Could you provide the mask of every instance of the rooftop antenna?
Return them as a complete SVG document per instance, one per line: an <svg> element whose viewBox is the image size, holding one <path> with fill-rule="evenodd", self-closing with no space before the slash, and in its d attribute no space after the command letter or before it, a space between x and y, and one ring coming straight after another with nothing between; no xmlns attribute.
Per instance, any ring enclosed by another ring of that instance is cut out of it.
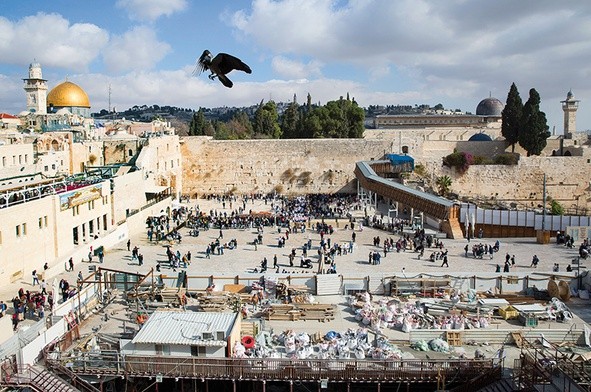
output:
<svg viewBox="0 0 591 392"><path fill-rule="evenodd" d="M110 114L111 110L111 85L109 82L108 87L108 111Z"/></svg>

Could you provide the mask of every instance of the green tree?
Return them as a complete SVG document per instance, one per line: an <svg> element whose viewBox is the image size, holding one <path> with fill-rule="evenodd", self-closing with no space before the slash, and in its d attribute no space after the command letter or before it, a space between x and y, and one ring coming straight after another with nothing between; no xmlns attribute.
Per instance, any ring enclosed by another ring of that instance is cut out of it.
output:
<svg viewBox="0 0 591 392"><path fill-rule="evenodd" d="M252 125L248 116L245 112L240 111L235 113L233 117L227 124L227 139L237 140L242 139L248 139L252 138L253 132Z"/></svg>
<svg viewBox="0 0 591 392"><path fill-rule="evenodd" d="M539 107L540 103L540 97L537 91L533 87L529 92L529 98L523 108L522 123L521 131L518 136L520 146L524 148L527 152L527 156L536 155L540 155L547 143L547 139L550 135L547 124L546 116L544 112L540 111Z"/></svg>
<svg viewBox="0 0 591 392"><path fill-rule="evenodd" d="M501 132L503 136L512 147L512 152L514 152L515 145L519 140L519 132L522 125L523 103L515 83L512 83L507 97L506 104L502 112L502 128Z"/></svg>
<svg viewBox="0 0 591 392"><path fill-rule="evenodd" d="M438 177L436 181L436 185L438 188L439 193L441 196L445 196L449 191L451 187L452 181L450 177L446 175L443 175L445 176Z"/></svg>
<svg viewBox="0 0 591 392"><path fill-rule="evenodd" d="M189 135L194 136L201 135L205 135L207 121L204 114L203 108L199 108L199 110L195 113L194 113L189 126Z"/></svg>
<svg viewBox="0 0 591 392"><path fill-rule="evenodd" d="M276 139L281 137L281 128L278 121L277 107L274 101L268 101L267 103L259 105L259 107L255 113L255 121L253 125L254 136L257 137L268 138L272 138Z"/></svg>
<svg viewBox="0 0 591 392"><path fill-rule="evenodd" d="M312 138L357 138L362 137L364 129L364 110L358 106L356 102L341 97L338 101L329 101L326 105L313 108L305 117L303 128L305 137Z"/></svg>
<svg viewBox="0 0 591 392"><path fill-rule="evenodd" d="M282 117L281 129L283 138L298 138L299 136L298 132L299 114L299 106L296 100L296 95L294 94L293 101L289 104Z"/></svg>

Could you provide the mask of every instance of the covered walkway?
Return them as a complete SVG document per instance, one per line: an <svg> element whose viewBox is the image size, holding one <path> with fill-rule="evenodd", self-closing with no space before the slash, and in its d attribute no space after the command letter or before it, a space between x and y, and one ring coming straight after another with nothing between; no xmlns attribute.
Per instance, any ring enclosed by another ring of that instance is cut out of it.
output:
<svg viewBox="0 0 591 392"><path fill-rule="evenodd" d="M372 195L378 195L402 204L440 221L440 230L445 232L451 238L461 238L462 234L458 219L459 213L459 207L453 202L447 199L429 193L423 192L406 186L385 177L397 171L390 160L380 160L376 161L362 161L356 163L356 167L354 172L361 188Z"/></svg>

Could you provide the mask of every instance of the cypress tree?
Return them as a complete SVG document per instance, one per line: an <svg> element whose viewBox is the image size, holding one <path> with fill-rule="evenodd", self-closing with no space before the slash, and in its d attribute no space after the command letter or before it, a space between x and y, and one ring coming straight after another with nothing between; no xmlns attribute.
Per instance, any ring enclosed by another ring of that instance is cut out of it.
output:
<svg viewBox="0 0 591 392"><path fill-rule="evenodd" d="M545 113L539 110L540 100L539 94L533 87L529 92L529 98L523 109L521 132L519 134L519 143L527 152L527 156L536 155L540 155L547 143L547 139L550 135L548 129L546 117Z"/></svg>
<svg viewBox="0 0 591 392"><path fill-rule="evenodd" d="M507 97L506 104L502 112L502 127L501 132L503 136L512 147L512 152L514 152L515 145L519 140L519 133L522 123L523 103L515 83L512 83Z"/></svg>

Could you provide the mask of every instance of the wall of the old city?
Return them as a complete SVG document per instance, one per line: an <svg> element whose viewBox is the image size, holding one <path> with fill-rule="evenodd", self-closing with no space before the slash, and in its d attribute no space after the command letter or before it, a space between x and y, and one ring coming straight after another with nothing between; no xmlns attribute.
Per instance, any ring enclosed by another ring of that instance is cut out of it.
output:
<svg viewBox="0 0 591 392"><path fill-rule="evenodd" d="M376 139L318 139L296 140L257 140L223 141L213 140L208 137L183 137L181 150L183 158L183 193L193 195L224 193L231 191L235 193L270 192L289 194L348 192L356 192L356 184L353 172L357 161L375 159L381 159L385 154L390 152L390 142Z"/></svg>
<svg viewBox="0 0 591 392"><path fill-rule="evenodd" d="M441 165L441 159L456 149L489 158L512 149L501 140L489 142L471 142L466 140L476 131L457 130L448 132L441 138L427 131L374 130L367 133L365 139L295 140L258 140L220 141L205 137L187 137L182 139L183 175L184 184L183 193L192 194L271 192L276 191L286 194L327 193L342 191L356 192L356 183L353 173L356 161L381 159L385 153L399 153L404 145L409 147L409 154L415 158L415 163L425 165L428 183L443 175L449 175L452 179L451 191L459 195L493 202L515 202L522 207L536 207L542 200L543 173L547 174L547 194L558 201L566 208L585 208L591 198L588 172L591 168L587 154L582 157L520 156L519 164L515 166L491 165L473 166L463 175ZM548 140L548 146L544 153L548 155L559 148L559 139Z"/></svg>

